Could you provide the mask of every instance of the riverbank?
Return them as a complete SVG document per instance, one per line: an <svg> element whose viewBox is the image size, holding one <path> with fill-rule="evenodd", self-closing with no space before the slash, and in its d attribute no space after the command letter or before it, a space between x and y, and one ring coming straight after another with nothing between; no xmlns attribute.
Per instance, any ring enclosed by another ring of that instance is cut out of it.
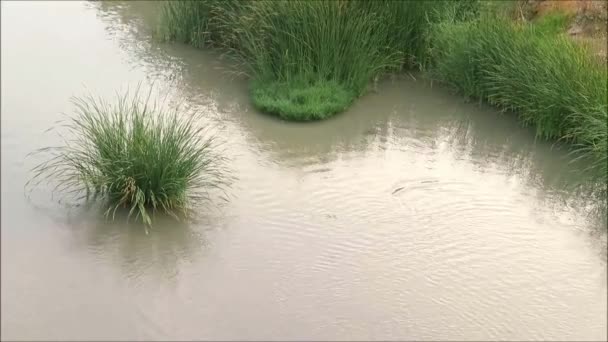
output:
<svg viewBox="0 0 608 342"><path fill-rule="evenodd" d="M533 125L539 137L572 142L577 157L588 157L592 159L590 168L605 181L607 171L606 122L608 115L606 69L587 44L571 39L563 33L573 16L555 9L539 19L535 18L514 20L514 15L523 13L523 3L514 1L500 3L481 1L444 2L414 1L405 2L383 1L256 1L226 2L213 0L200 2L172 1L164 4L159 33L163 40L175 40L201 47L220 47L239 60L250 77L250 94L254 105L261 110L289 120L304 121L328 118L346 109L383 74L400 72L405 69L422 69L431 77L454 88L469 98L481 99L505 111L515 112L524 125Z"/></svg>
<svg viewBox="0 0 608 342"><path fill-rule="evenodd" d="M537 136L546 139L564 140L573 143L575 153L593 158L591 168L604 177L608 171L606 161L608 132L606 126L608 118L607 100L608 96L606 68L599 63L589 46L579 44L561 33L567 19L558 13L533 23L515 23L507 18L485 15L475 21L465 22L446 21L435 25L431 32L431 46L429 50L431 65L428 70L432 76L456 89L465 96L483 100L506 112L514 112L523 124L535 127Z"/></svg>

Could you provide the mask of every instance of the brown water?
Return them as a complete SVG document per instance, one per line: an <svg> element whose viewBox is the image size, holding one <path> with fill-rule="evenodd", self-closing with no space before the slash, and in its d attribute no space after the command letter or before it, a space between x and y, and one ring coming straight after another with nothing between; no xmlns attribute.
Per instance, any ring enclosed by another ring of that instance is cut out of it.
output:
<svg viewBox="0 0 608 342"><path fill-rule="evenodd" d="M530 130L520 128L511 115L502 115L408 77L382 82L375 93L364 96L346 113L324 122L305 124L286 123L258 113L249 106L245 80L225 74L226 64L217 56L184 46L153 43L148 33L157 12L154 3L6 2L2 5L2 184L2 306L2 339L165 339L261 339L352 340L525 339L598 340L607 339L606 219L593 216L593 200L577 187L576 165L566 164L566 153L546 142L536 142ZM34 160L24 158L33 149L58 143L56 136L42 133L71 108L68 97L89 91L110 96L115 90L150 81L204 112L225 142L236 180L229 202L217 210L201 209L201 220L191 225L159 224L146 235L144 231L121 223L109 224L50 200L44 190L28 201L23 188Z"/></svg>

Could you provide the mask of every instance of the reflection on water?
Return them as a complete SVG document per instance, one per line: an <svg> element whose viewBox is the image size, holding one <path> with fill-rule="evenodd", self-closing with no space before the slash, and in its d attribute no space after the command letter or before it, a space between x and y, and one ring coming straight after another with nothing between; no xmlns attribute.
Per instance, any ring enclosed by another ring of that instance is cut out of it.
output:
<svg viewBox="0 0 608 342"><path fill-rule="evenodd" d="M117 212L115 221L104 220L103 210L82 210L69 217L66 223L74 236L74 244L82 247L101 260L114 260L118 266L123 268L124 273L131 278L153 276L155 281L165 281L177 278L180 264L185 262L192 263L205 251L207 243L205 239L205 231L169 217L165 217L158 215L155 219L156 225L152 227L146 227L142 224L128 220L128 212ZM200 226L211 224L213 218L207 217L199 221Z"/></svg>
<svg viewBox="0 0 608 342"><path fill-rule="evenodd" d="M585 340L606 339L606 215L594 213L595 201L580 184L579 165L567 163L567 151L552 143L534 140L533 131L521 128L511 115L499 115L486 107L467 103L441 89L405 77L383 80L376 91L360 98L348 112L323 122L292 124L256 112L249 103L246 80L226 73L233 67L217 54L174 44L161 44L152 39L158 2L2 2L2 339L11 339L182 340L186 339L433 340L443 339L506 340L538 339ZM205 114L200 122L216 124L238 179L232 190L232 200L218 211L201 208L200 221L184 224L163 219L149 231L121 220L110 224L91 211L38 200L39 207L22 198L29 167L25 155L37 147L56 144L56 138L41 134L64 112L70 112L69 96L82 94L82 83L105 95L145 80Z"/></svg>

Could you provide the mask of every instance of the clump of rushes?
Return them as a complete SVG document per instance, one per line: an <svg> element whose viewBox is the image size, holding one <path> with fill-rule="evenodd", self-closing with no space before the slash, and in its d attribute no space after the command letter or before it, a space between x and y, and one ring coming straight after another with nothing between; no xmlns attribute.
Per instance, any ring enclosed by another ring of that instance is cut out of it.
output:
<svg viewBox="0 0 608 342"><path fill-rule="evenodd" d="M478 4L478 0L442 1L411 1L377 0L364 1L350 0L351 6L366 13L371 13L381 18L378 28L382 37L377 42L386 54L399 54L401 64L399 66L407 69L418 68L425 56L426 50L425 36L431 24L442 18L447 11L454 12L454 17L461 17L475 11Z"/></svg>
<svg viewBox="0 0 608 342"><path fill-rule="evenodd" d="M231 1L207 0L203 1L168 1L163 6L160 23L161 38L185 42L195 46L212 45L224 47L242 63L251 79L250 89L253 103L257 108L290 120L313 120L326 118L344 110L365 91L369 82L385 71L416 66L424 50L424 32L437 13L450 5L450 1L397 1L385 0L363 1L339 0L281 0ZM466 5L474 4L477 0L465 0Z"/></svg>
<svg viewBox="0 0 608 342"><path fill-rule="evenodd" d="M419 34L427 24L427 12L439 6L433 2L405 1L364 1L332 0L312 1L304 0L212 1L208 0L199 2L183 1L172 1L164 3L159 30L165 39L183 41L199 47L207 43L224 47L242 63L251 79L251 94L254 105L263 111L272 113L289 120L313 120L326 118L347 108L353 100L364 92L368 83L384 71L398 69L404 65L411 66L416 56L420 53L423 41Z"/></svg>
<svg viewBox="0 0 608 342"><path fill-rule="evenodd" d="M161 8L160 22L156 32L157 37L162 41L176 41L188 44L198 48L222 42L222 35L227 35L224 29L232 30L231 27L223 25L218 15L231 11L236 14L246 1L214 0L170 0L168 1L163 1Z"/></svg>
<svg viewBox="0 0 608 342"><path fill-rule="evenodd" d="M233 51L246 66L252 79L251 87L253 103L260 109L294 120L307 120L324 118L344 109L363 92L368 82L381 71L398 65L400 60L397 51L386 51L384 45L386 33L380 16L359 8L349 1L308 1L304 0L274 1L261 0L247 3L247 8L240 12L226 11L220 16L226 25L236 27L227 39ZM306 100L302 96L312 96Z"/></svg>
<svg viewBox="0 0 608 342"><path fill-rule="evenodd" d="M175 41L190 44L196 47L204 47L208 41L209 23L211 17L210 13L213 3L210 1L166 1L161 8L161 23L158 28L157 34L160 39L166 41Z"/></svg>
<svg viewBox="0 0 608 342"><path fill-rule="evenodd" d="M76 109L75 114L61 127L65 128L63 146L42 149L37 152L50 157L35 168L31 184L37 184L42 181L57 182L56 190L66 194L74 194L78 199L99 200L106 206L106 215L113 218L118 208L127 208L129 217L133 216L147 225L151 224L155 213L160 212L168 214L178 219L189 216L196 205L209 200L210 190L224 190L228 184L227 171L224 166L224 157L214 151L216 144L214 138L205 133L205 129L196 125L196 115L179 115L177 110L166 112L150 101L150 94L143 102L136 94L131 99L127 93L119 97L117 105L111 105L104 101L91 96L72 99Z"/></svg>
<svg viewBox="0 0 608 342"><path fill-rule="evenodd" d="M596 161L592 167L605 181L608 170L607 164L608 112L608 90L606 66L600 64L586 48L565 36L554 33L544 27L539 28L529 23L518 24L501 17L487 15L473 21L461 23L445 22L437 24L432 31L432 45L430 51L433 62L431 70L437 78L446 82L470 97L480 98L504 110L517 113L524 124L535 126L538 137L562 139L573 142L580 152Z"/></svg>

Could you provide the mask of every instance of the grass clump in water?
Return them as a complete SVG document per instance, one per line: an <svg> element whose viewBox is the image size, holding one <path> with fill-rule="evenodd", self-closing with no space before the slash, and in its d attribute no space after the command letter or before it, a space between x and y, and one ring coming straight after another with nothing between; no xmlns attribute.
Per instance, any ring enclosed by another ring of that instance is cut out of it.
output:
<svg viewBox="0 0 608 342"><path fill-rule="evenodd" d="M218 19L218 13L222 11L232 11L237 12L245 1L215 0L171 0L163 2L161 7L160 24L157 29L156 34L161 41L177 41L183 43L189 44L195 47L200 48L222 40L220 36L223 32L223 27Z"/></svg>
<svg viewBox="0 0 608 342"><path fill-rule="evenodd" d="M183 43L191 44L196 47L202 47L206 45L211 5L211 1L166 1L161 8L161 17L162 23L157 30L157 34L160 39L164 41L174 40Z"/></svg>
<svg viewBox="0 0 608 342"><path fill-rule="evenodd" d="M597 162L592 167L605 179L607 172L606 158L607 154L608 88L606 67L598 62L587 49L563 35L553 33L545 25L539 28L529 23L518 24L499 16L483 16L477 20L462 23L444 22L436 25L432 32L432 45L430 52L433 61L432 72L438 77L470 97L480 98L504 110L516 112L524 124L534 126L539 137L569 140L587 155L592 157Z"/></svg>
<svg viewBox="0 0 608 342"><path fill-rule="evenodd" d="M281 117L298 120L305 120L326 118L346 108L354 98L361 94L370 80L384 69L399 64L397 53L387 53L382 45L385 35L380 17L358 8L348 1L261 1L249 2L247 10L242 11L243 15L234 16L232 12L225 16L227 23L235 27L232 46L238 47L232 50L245 65L252 79L251 88L254 105L263 110L270 110ZM288 88L270 95L269 90L277 90L281 86ZM302 96L312 96L308 100ZM336 90L334 95L328 93Z"/></svg>
<svg viewBox="0 0 608 342"><path fill-rule="evenodd" d="M375 79L383 72L413 65L422 50L424 40L421 33L427 25L431 10L446 2L410 1L287 0L258 0L254 1L205 1L197 6L204 9L196 13L203 13L193 22L199 22L207 29L201 29L189 22L192 14L189 9L192 5L187 1L174 1L167 3L161 17L161 27L172 32L201 32L205 31L210 42L224 47L241 61L251 79L251 93L254 105L260 109L293 120L309 120L326 118L345 109L353 100L364 92L369 82ZM192 39L190 43L198 47L197 39ZM168 39L180 39L173 36L167 35ZM178 19L184 17L184 24ZM330 91L337 92L331 96Z"/></svg>
<svg viewBox="0 0 608 342"><path fill-rule="evenodd" d="M61 127L65 128L63 146L42 149L38 151L51 157L34 168L34 176L30 182L52 181L57 183L56 190L76 195L78 199L100 199L106 208L106 215L113 217L118 208L128 208L130 217L135 216L149 226L156 212L166 213L177 218L190 214L195 205L209 199L209 190L222 189L227 185L226 171L223 166L224 157L214 152L215 139L204 133L204 129L196 125L196 115L180 116L177 111L164 112L149 102L149 96L144 102L136 95L131 99L126 95L120 96L116 105L111 105L104 101L90 96L72 99L76 109L76 114Z"/></svg>
<svg viewBox="0 0 608 342"><path fill-rule="evenodd" d="M284 119L298 121L306 121L323 119L345 110L349 106L353 98L353 94L336 82L321 82L310 84L303 82L284 83L274 82L262 82L257 80L252 83L251 90L252 100L255 106L265 112L275 114Z"/></svg>

